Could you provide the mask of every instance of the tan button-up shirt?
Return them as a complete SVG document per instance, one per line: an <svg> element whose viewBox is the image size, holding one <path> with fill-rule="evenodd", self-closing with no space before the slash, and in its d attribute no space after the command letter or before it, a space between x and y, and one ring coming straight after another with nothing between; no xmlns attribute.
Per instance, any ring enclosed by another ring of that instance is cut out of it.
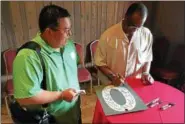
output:
<svg viewBox="0 0 185 124"><path fill-rule="evenodd" d="M125 77L132 76L141 77L142 69L143 65L147 62L151 62L153 57L152 54L152 45L153 41L152 35L149 29L142 27L138 29L134 32L133 36L130 42L129 41L125 33L123 32L122 27L122 20L121 22L115 25L114 25L108 29L102 34L97 47L95 55L95 64L98 66L102 66L106 65L115 73L119 73L123 76ZM100 73L100 81L102 75Z"/></svg>

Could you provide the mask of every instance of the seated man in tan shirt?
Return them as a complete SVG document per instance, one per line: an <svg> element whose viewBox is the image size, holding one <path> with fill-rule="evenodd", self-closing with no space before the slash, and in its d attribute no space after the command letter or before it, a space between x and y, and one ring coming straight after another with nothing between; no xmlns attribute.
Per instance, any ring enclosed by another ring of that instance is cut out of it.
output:
<svg viewBox="0 0 185 124"><path fill-rule="evenodd" d="M141 78L144 83L149 84L153 84L154 81L152 77L149 73L150 68L152 59L153 59L152 50L152 45L153 41L152 35L149 29L143 26L146 20L148 13L147 9L145 5L141 3L133 3L128 9L126 13L125 17L122 21L117 24L114 25L108 29L102 34L96 50L95 57L95 63L99 70L98 74L101 82L104 83L110 83L110 81L115 85L119 85L124 82L124 78L132 76L132 77Z"/></svg>

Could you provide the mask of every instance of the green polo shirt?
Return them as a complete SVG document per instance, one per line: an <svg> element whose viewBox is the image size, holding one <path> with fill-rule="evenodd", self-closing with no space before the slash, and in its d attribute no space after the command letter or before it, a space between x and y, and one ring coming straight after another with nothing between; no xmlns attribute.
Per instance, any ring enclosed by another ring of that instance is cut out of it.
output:
<svg viewBox="0 0 185 124"><path fill-rule="evenodd" d="M66 44L62 49L61 47L61 52L57 52L57 51L46 44L40 36L40 34L39 34L31 41L34 41L41 45L42 49L41 48L41 53L45 64L46 70L46 76L47 90L50 91L62 91L69 88L80 89L77 74L77 70L78 56L74 45L72 41L68 40ZM34 96L39 92L41 91L41 82L43 79L43 72L44 74L42 67L38 54L33 50L28 49L24 49L19 52L14 61L13 66L13 74L14 90L14 94L15 98L28 98ZM54 115L58 123L76 123L79 117L79 101L77 102L78 101L67 102L63 100L59 101L57 101L50 103L49 102L49 107L47 109L50 113ZM32 105L31 109L32 108L36 106ZM39 106L41 105L37 105L37 108Z"/></svg>

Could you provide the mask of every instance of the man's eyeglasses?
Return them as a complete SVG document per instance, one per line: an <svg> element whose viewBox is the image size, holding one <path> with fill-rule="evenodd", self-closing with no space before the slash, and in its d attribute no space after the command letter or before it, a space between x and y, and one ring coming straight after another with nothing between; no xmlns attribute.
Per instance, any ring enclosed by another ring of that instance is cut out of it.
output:
<svg viewBox="0 0 185 124"><path fill-rule="evenodd" d="M60 31L62 34L62 32L67 33L72 33L72 32L71 28L67 28L63 29L55 29L55 31Z"/></svg>

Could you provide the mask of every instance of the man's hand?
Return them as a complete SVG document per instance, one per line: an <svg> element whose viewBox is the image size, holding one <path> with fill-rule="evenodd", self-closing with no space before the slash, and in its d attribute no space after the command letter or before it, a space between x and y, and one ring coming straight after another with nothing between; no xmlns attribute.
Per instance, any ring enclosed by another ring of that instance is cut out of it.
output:
<svg viewBox="0 0 185 124"><path fill-rule="evenodd" d="M152 76L148 73L143 73L141 79L144 84L153 84L154 82L154 80Z"/></svg>
<svg viewBox="0 0 185 124"><path fill-rule="evenodd" d="M113 85L118 86L119 86L124 83L124 77L119 74L117 74L113 77L112 81Z"/></svg>
<svg viewBox="0 0 185 124"><path fill-rule="evenodd" d="M62 90L62 95L61 95L63 99L64 100L68 102L70 102L74 99L73 98L76 94L76 90L71 88L70 88L68 89L67 89L63 91Z"/></svg>

